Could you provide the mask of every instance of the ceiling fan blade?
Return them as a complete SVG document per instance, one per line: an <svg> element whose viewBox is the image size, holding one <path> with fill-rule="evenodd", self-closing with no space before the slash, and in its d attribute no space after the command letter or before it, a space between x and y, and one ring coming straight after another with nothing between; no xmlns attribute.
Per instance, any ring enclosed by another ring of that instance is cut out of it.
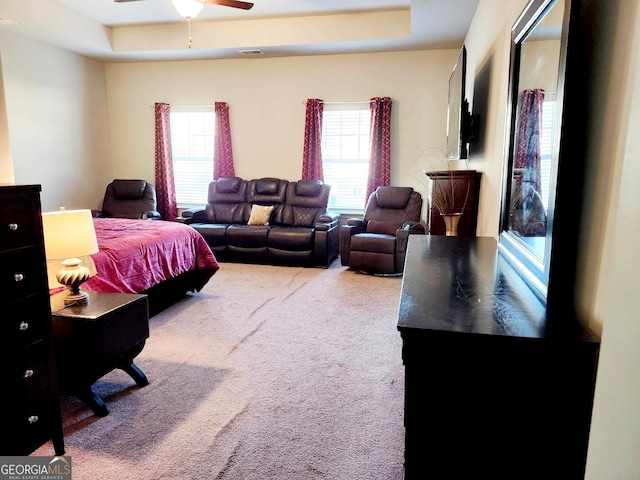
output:
<svg viewBox="0 0 640 480"><path fill-rule="evenodd" d="M253 3L235 0L204 0L205 3L225 6L247 10L251 9L253 7Z"/></svg>

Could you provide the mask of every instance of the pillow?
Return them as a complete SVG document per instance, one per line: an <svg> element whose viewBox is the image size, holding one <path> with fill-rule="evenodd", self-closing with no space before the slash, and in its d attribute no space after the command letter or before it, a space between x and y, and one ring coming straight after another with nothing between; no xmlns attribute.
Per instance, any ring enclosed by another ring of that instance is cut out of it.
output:
<svg viewBox="0 0 640 480"><path fill-rule="evenodd" d="M396 235L396 230L401 228L402 224L394 222L385 222L373 220L369 220L367 223L367 227L366 229L367 233L374 233L381 234Z"/></svg>
<svg viewBox="0 0 640 480"><path fill-rule="evenodd" d="M275 207L273 206L268 206L256 205L252 205L250 217L248 221L248 225L269 225L270 216Z"/></svg>

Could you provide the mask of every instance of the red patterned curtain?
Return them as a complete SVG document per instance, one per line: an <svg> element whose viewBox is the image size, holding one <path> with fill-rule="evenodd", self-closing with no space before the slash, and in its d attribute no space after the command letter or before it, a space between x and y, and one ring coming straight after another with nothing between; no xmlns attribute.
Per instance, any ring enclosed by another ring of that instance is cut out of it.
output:
<svg viewBox="0 0 640 480"><path fill-rule="evenodd" d="M531 90L524 90L520 95L520 104L517 146L516 163L516 168L523 173L518 179L519 183L524 182L529 182L537 192L541 193L541 158L540 143L542 116L542 109L545 95L543 89L535 89Z"/></svg>
<svg viewBox="0 0 640 480"><path fill-rule="evenodd" d="M215 112L215 124L214 147L214 166L213 179L215 180L221 177L231 177L235 176L230 125L229 118L229 108L227 103L223 102L214 102Z"/></svg>
<svg viewBox="0 0 640 480"><path fill-rule="evenodd" d="M390 184L391 156L391 116L392 100L388 97L376 97L371 99L370 104L371 112L370 145L369 176L368 174L367 187L365 199L368 199L371 193L379 186L387 186Z"/></svg>
<svg viewBox="0 0 640 480"><path fill-rule="evenodd" d="M322 135L323 101L319 99L308 99L306 102L305 127L303 152L302 179L317 179L324 180L321 146Z"/></svg>
<svg viewBox="0 0 640 480"><path fill-rule="evenodd" d="M157 208L163 219L168 220L174 220L177 216L177 209L173 165L171 140L170 119L170 108L169 104L159 103L155 103L155 185L157 197Z"/></svg>

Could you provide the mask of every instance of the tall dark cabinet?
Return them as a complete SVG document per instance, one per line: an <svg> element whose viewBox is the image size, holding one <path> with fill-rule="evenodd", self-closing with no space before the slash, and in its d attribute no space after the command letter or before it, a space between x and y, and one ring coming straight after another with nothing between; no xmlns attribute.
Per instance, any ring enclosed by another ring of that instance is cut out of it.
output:
<svg viewBox="0 0 640 480"><path fill-rule="evenodd" d="M0 380L3 390L0 400L0 455L28 455L51 439L57 456L65 453L53 346L51 333L52 325L42 227L40 196L41 187L37 185L16 186L12 185L0 185L0 307L2 311L0 322Z"/></svg>
<svg viewBox="0 0 640 480"><path fill-rule="evenodd" d="M459 236L476 236L481 173L474 170L447 170L427 172L428 186L426 198L428 211L428 233L432 235L445 235L445 224L436 205L439 201L433 197L446 195L446 202L455 204L456 208L460 208L462 212L457 230Z"/></svg>

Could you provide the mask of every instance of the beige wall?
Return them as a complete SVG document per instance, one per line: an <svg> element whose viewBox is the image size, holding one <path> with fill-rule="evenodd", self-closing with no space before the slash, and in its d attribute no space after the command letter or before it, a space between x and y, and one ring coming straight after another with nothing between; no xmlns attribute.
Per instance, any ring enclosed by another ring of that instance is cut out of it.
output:
<svg viewBox="0 0 640 480"><path fill-rule="evenodd" d="M640 177L638 132L640 128L640 80L638 68L638 56L640 52L639 0L583 0L583 7L593 21L589 43L591 48L589 94L592 107L587 129L588 196L583 208L585 217L583 221L584 243L581 247L577 287L580 294L580 309L593 323L602 325L602 341L586 479L591 480L618 480L637 479L640 474L640 381L640 351L637 340L640 336L640 296L640 258L637 247L637 240L640 233Z"/></svg>
<svg viewBox="0 0 640 480"><path fill-rule="evenodd" d="M510 46L510 33L513 23L526 4L525 0L510 1L498 0L480 0L475 16L465 41L468 53L467 76L467 90L470 104L481 100L487 103L487 110L484 118L479 118L485 131L484 148L480 151L474 143L470 144L471 168L484 172L481 185L478 227L478 235L498 237L504 151L509 70ZM488 69L490 79L487 99L473 99L473 88L475 77L484 69Z"/></svg>
<svg viewBox="0 0 640 480"><path fill-rule="evenodd" d="M446 138L446 119L448 79L457 55L457 50L428 51L277 58L110 64L106 67L112 154L115 176L137 176L149 179L154 175L154 159L153 102L167 102L174 105L211 105L215 100L229 103L236 175L246 178L273 176L293 180L300 179L304 129L305 98L320 98L328 102L343 101L366 101L373 96L388 96L392 98L392 184L412 186L424 192L424 151L428 149L444 150Z"/></svg>
<svg viewBox="0 0 640 480"><path fill-rule="evenodd" d="M560 50L561 40L558 38L550 40L527 40L523 45L521 49L521 58L520 77L518 81L519 88L519 92L528 89L543 89L545 93L550 92L555 93L557 89L557 74L560 55Z"/></svg>
<svg viewBox="0 0 640 480"><path fill-rule="evenodd" d="M62 206L69 208L98 208L107 180L111 178L104 65L41 43L6 32L0 32L0 45L2 80L5 96L5 122L0 121L0 139L7 136L11 151L10 158L2 152L2 172L13 170L16 184L42 184L42 210L54 210Z"/></svg>
<svg viewBox="0 0 640 480"><path fill-rule="evenodd" d="M13 163L10 145L9 133L4 90L4 85L2 73L2 60L0 55L0 184L13 184L14 180Z"/></svg>

